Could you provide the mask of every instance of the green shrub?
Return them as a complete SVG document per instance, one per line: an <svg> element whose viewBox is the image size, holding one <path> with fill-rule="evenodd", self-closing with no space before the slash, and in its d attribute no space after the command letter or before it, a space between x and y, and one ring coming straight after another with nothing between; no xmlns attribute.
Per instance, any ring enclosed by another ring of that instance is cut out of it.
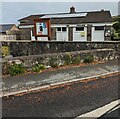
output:
<svg viewBox="0 0 120 119"><path fill-rule="evenodd" d="M15 76L21 74L25 72L25 69L23 65L22 64L18 64L14 63L13 64L9 66L9 73L11 76Z"/></svg>
<svg viewBox="0 0 120 119"><path fill-rule="evenodd" d="M94 61L94 56L90 54L88 54L84 57L83 62L86 63L90 63Z"/></svg>
<svg viewBox="0 0 120 119"><path fill-rule="evenodd" d="M2 53L2 57L4 57L10 55L10 50L8 46L3 46L1 47Z"/></svg>
<svg viewBox="0 0 120 119"><path fill-rule="evenodd" d="M50 57L49 63L51 67L58 67L59 65L57 61L57 58L53 57L51 59Z"/></svg>
<svg viewBox="0 0 120 119"><path fill-rule="evenodd" d="M81 60L79 55L72 58L72 64L80 64Z"/></svg>
<svg viewBox="0 0 120 119"><path fill-rule="evenodd" d="M66 53L63 57L63 59L65 63L63 64L68 65L72 63L72 58L70 53Z"/></svg>
<svg viewBox="0 0 120 119"><path fill-rule="evenodd" d="M35 72L39 72L45 69L45 66L42 64L37 64L31 69Z"/></svg>

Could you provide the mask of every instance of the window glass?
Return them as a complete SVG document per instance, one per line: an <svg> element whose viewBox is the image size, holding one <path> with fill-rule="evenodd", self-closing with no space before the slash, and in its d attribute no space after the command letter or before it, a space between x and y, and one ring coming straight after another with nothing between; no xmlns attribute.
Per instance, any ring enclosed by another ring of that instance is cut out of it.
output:
<svg viewBox="0 0 120 119"><path fill-rule="evenodd" d="M95 30L104 30L104 26L97 26L96 25Z"/></svg>
<svg viewBox="0 0 120 119"><path fill-rule="evenodd" d="M61 27L59 27L58 26L57 31L61 31Z"/></svg>
<svg viewBox="0 0 120 119"><path fill-rule="evenodd" d="M66 31L66 27L62 27L62 31Z"/></svg>
<svg viewBox="0 0 120 119"><path fill-rule="evenodd" d="M76 31L84 31L84 27L76 27Z"/></svg>

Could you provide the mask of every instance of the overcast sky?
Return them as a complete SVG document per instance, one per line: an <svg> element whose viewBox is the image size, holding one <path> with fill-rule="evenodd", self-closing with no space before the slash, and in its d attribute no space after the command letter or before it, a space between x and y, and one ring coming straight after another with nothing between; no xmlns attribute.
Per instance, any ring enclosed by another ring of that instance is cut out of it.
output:
<svg viewBox="0 0 120 119"><path fill-rule="evenodd" d="M26 16L33 14L50 13L70 12L69 11L69 9L72 5L73 6L77 9L75 10L81 12L87 11L102 10L100 9L110 10L112 15L118 15L118 2L3 2L0 6L2 6L2 21L0 21L2 23L13 23L18 24L18 19L20 19Z"/></svg>

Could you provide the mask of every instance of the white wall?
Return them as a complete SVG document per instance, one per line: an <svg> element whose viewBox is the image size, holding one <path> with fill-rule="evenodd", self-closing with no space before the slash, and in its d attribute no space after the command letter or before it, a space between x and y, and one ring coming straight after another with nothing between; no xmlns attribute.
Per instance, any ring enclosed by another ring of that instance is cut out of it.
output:
<svg viewBox="0 0 120 119"><path fill-rule="evenodd" d="M16 40L16 35L0 35L0 41L12 40Z"/></svg>

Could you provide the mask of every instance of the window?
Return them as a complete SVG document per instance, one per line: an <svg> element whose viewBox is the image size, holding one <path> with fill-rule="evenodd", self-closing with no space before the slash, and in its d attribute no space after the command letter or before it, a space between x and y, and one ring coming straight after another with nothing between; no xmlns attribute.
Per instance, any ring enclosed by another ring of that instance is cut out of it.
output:
<svg viewBox="0 0 120 119"><path fill-rule="evenodd" d="M104 30L104 26L97 26L96 25L95 30Z"/></svg>
<svg viewBox="0 0 120 119"><path fill-rule="evenodd" d="M76 31L84 31L84 27L76 27Z"/></svg>
<svg viewBox="0 0 120 119"><path fill-rule="evenodd" d="M59 27L58 26L57 31L65 32L66 31L66 27Z"/></svg>
<svg viewBox="0 0 120 119"><path fill-rule="evenodd" d="M62 27L62 31L66 31L66 27Z"/></svg>
<svg viewBox="0 0 120 119"><path fill-rule="evenodd" d="M59 27L58 26L57 31L61 31L61 27Z"/></svg>

